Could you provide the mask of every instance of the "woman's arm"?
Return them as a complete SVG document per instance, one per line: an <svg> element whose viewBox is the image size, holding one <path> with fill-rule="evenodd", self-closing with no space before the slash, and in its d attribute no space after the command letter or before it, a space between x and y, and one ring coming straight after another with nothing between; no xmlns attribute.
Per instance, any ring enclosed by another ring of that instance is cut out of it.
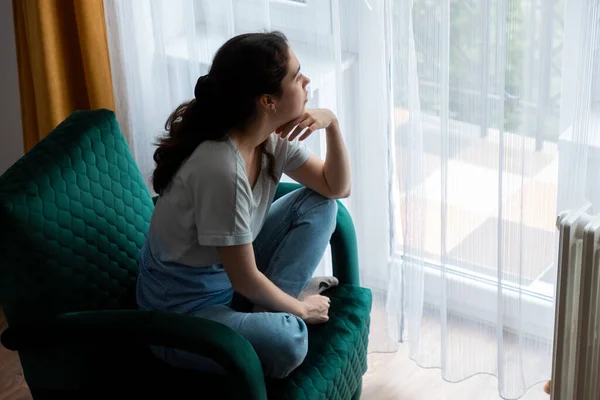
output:
<svg viewBox="0 0 600 400"><path fill-rule="evenodd" d="M318 295L309 296L301 302L282 291L261 272L257 268L252 244L235 246L217 247L220 259L235 291L247 298L253 303L274 311L288 312L299 317L308 323L312 324L326 322L328 318L329 301L326 297Z"/></svg>
<svg viewBox="0 0 600 400"><path fill-rule="evenodd" d="M316 156L312 155L307 162L296 170L287 172L288 176L305 186L331 199L344 198L350 196L351 186L351 177L348 153L344 143L337 119L330 110L308 110L301 121L293 121L298 126L291 132L292 127L285 126L281 132L281 137L294 140L304 128L308 128L300 139L301 141L307 138L313 131L326 128L327 154L324 162Z"/></svg>

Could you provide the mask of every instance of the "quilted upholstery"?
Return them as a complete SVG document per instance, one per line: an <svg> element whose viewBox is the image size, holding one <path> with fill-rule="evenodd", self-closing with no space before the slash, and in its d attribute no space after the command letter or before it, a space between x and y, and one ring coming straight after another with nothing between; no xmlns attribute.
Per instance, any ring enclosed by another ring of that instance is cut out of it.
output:
<svg viewBox="0 0 600 400"><path fill-rule="evenodd" d="M270 381L268 389L270 398L283 399L323 399L340 400L351 399L354 394L359 387L362 375L366 372L367 343L370 323L371 299L371 292L367 289L351 285L341 285L325 293L333 300L330 311L330 321L326 324L309 326L309 351L304 363L287 378L282 381Z"/></svg>
<svg viewBox="0 0 600 400"><path fill-rule="evenodd" d="M0 177L0 226L10 227L10 231L1 228L0 247L3 258L0 274L0 304L4 305L8 322L13 323L22 318L35 318L58 312L107 308L120 308L132 305L131 289L137 276L137 258L148 228L153 206L150 196L112 112L107 110L75 112L32 150Z"/></svg>

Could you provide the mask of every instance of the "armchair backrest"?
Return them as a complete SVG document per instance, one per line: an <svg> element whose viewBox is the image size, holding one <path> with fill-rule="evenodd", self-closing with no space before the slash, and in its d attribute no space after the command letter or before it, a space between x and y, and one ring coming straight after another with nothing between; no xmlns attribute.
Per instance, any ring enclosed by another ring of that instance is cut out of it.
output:
<svg viewBox="0 0 600 400"><path fill-rule="evenodd" d="M4 310L9 324L69 311L135 307L134 288L137 275L137 260L147 231L153 208L152 200L112 111L107 110L75 111L0 177L0 304Z"/></svg>

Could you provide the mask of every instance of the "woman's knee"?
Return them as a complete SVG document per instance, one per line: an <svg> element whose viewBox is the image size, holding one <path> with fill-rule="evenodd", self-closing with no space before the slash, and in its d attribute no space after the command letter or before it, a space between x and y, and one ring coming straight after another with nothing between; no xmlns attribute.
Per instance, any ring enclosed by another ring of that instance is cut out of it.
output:
<svg viewBox="0 0 600 400"><path fill-rule="evenodd" d="M324 198L323 202L320 207L321 209L319 214L321 223L327 226L328 232L330 234L332 234L336 227L337 217L338 205L336 200Z"/></svg>
<svg viewBox="0 0 600 400"><path fill-rule="evenodd" d="M308 337L306 325L300 318L289 314L282 314L283 322L283 329L272 340L269 353L269 361L265 367L265 373L269 376L276 378L284 378L302 364L308 352Z"/></svg>
<svg viewBox="0 0 600 400"><path fill-rule="evenodd" d="M335 220L336 216L337 216L338 206L337 201L332 199L327 198L319 194L317 194L322 200L323 204L324 212L327 216Z"/></svg>
<svg viewBox="0 0 600 400"><path fill-rule="evenodd" d="M306 198L301 207L300 214L308 213L314 215L316 220L333 228L335 227L337 215L338 207L337 201L328 198L308 188L304 188Z"/></svg>

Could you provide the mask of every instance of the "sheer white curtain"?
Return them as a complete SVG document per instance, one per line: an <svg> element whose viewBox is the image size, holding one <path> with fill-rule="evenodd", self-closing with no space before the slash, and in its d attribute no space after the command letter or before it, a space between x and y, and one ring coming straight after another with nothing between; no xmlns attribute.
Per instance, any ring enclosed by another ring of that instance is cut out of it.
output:
<svg viewBox="0 0 600 400"><path fill-rule="evenodd" d="M586 202L600 205L596 155L600 144L597 121L600 88L598 23L598 4L593 0L351 0L104 0L118 118L145 177L151 176L153 144L171 110L192 97L196 78L206 73L216 49L230 37L248 31L282 30L288 37L306 75L311 78L309 107L328 107L338 114L352 161L353 195L346 202L357 228L362 283L374 290L371 351L395 351L403 340L418 365L442 368L444 379L457 381L478 373L496 374L499 379L499 393L506 398L516 398L537 381L549 379L551 366L556 232L554 225L557 211ZM322 157L326 152L323 134L310 138L309 147Z"/></svg>
<svg viewBox="0 0 600 400"><path fill-rule="evenodd" d="M599 30L599 3L595 0L554 1L526 0L432 1L418 0L391 3L391 22L395 165L398 182L394 195L395 256L390 265L390 283L386 298L389 334L408 343L411 358L424 367L441 367L444 379L455 382L481 372L497 375L501 397L518 399L531 385L551 377L557 230L555 226L556 214L566 208L579 207L587 202L599 208L597 151L600 135L598 128Z"/></svg>

